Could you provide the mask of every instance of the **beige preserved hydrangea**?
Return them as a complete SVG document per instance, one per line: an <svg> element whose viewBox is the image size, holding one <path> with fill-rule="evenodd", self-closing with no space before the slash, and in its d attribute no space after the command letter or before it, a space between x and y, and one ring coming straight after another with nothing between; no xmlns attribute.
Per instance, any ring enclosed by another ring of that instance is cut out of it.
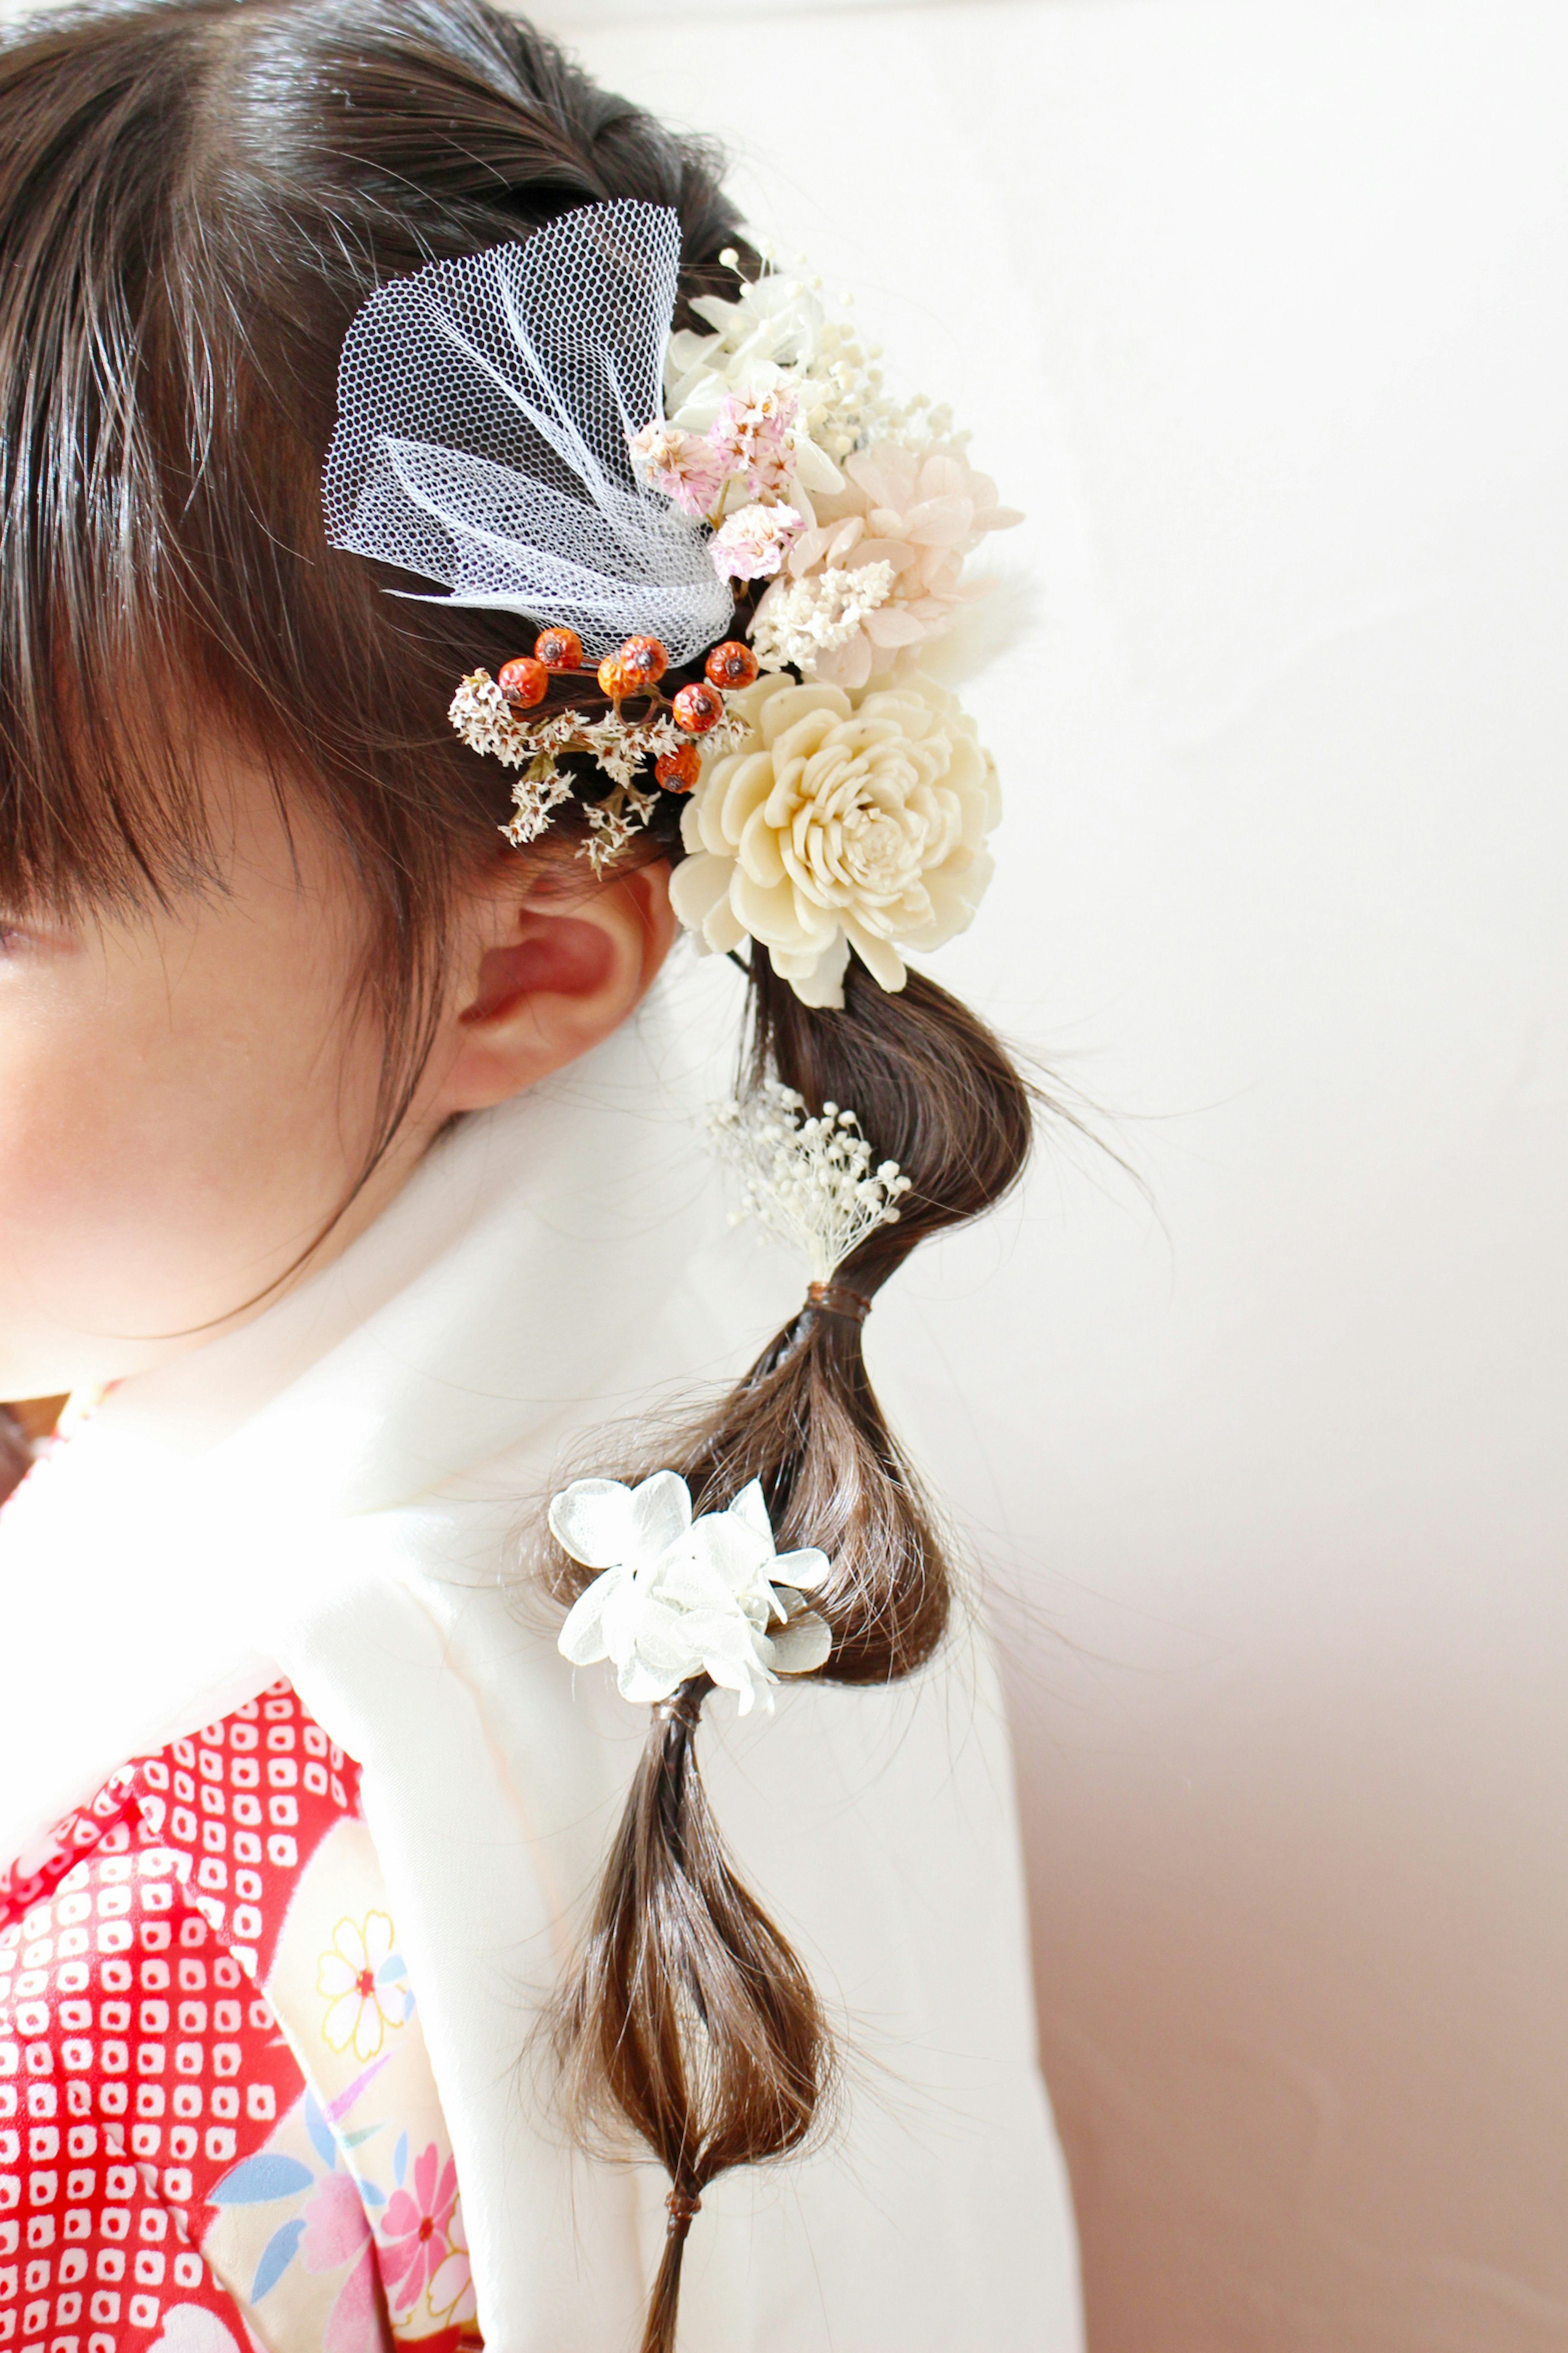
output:
<svg viewBox="0 0 1568 2353"><path fill-rule="evenodd" d="M709 763L683 813L682 836L688 854L672 879L671 898L679 919L710 951L730 952L749 936L767 950L773 968L808 1006L838 1007L851 946L883 988L896 992L906 981L904 952L933 950L968 925L994 870L984 841L1001 816L995 765L954 697L937 682L917 672L890 688L858 693L818 682L800 686L775 673L727 698L731 714L746 721L750 735L737 749Z"/></svg>
<svg viewBox="0 0 1568 2353"><path fill-rule="evenodd" d="M962 580L963 561L987 533L1021 522L1021 514L999 505L994 482L973 468L961 447L952 444L917 450L889 439L847 458L843 490L815 499L815 524L796 538L756 613L750 634L765 667L792 664L808 677L854 690L918 663L925 644L948 630L962 602L986 593L987 584ZM846 579L862 572L875 584L851 629L844 628Z"/></svg>

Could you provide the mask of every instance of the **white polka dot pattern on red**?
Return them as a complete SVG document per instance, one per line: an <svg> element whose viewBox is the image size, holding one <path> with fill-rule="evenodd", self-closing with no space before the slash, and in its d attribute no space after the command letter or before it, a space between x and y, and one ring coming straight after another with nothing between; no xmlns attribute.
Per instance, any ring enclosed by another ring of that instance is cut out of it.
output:
<svg viewBox="0 0 1568 2353"><path fill-rule="evenodd" d="M23 1879L0 1873L0 2347L20 2353L153 2353L170 2306L206 2311L241 2345L249 2340L238 2308L200 2254L211 2189L238 2161L263 2148L277 2119L305 2095L305 2078L261 1991L297 1876L325 1837L358 1803L358 1769L308 1716L289 1686L280 1683L198 1735L121 1768L90 1804L58 1826L49 1854ZM170 2334L195 2345L195 2313Z"/></svg>

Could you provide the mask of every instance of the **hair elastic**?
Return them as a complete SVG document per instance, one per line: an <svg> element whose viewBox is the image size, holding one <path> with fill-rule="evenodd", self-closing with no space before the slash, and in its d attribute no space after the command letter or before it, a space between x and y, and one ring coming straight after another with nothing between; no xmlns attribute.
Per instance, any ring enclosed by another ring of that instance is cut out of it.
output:
<svg viewBox="0 0 1568 2353"><path fill-rule="evenodd" d="M805 1313L816 1312L834 1315L862 1325L870 1311L871 1299L845 1284L835 1281L822 1282L814 1281L808 1286Z"/></svg>
<svg viewBox="0 0 1568 2353"><path fill-rule="evenodd" d="M679 1722L694 1732L700 1721L703 1702L709 1687L706 1683L700 1689L692 1679L680 1683L676 1692L654 1704L653 1714L657 1720L666 1723Z"/></svg>
<svg viewBox="0 0 1568 2353"><path fill-rule="evenodd" d="M666 2202L670 2217L667 2233L670 2238L682 2239L688 2234L692 2221L701 2209L701 2200L699 2195L674 2189L667 2196Z"/></svg>

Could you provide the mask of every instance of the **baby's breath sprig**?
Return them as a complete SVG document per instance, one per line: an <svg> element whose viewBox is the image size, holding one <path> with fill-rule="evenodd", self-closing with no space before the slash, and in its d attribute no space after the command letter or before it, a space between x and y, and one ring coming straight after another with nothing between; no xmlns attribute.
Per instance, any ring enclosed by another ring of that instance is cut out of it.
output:
<svg viewBox="0 0 1568 2353"><path fill-rule="evenodd" d="M736 1168L742 1179L742 1216L753 1215L773 1234L803 1253L813 1282L825 1283L874 1229L899 1220L898 1203L912 1186L892 1159L873 1166L873 1145L862 1135L856 1112L825 1101L820 1115L809 1114L801 1093L770 1078L754 1090L718 1106L709 1123L721 1157Z"/></svg>

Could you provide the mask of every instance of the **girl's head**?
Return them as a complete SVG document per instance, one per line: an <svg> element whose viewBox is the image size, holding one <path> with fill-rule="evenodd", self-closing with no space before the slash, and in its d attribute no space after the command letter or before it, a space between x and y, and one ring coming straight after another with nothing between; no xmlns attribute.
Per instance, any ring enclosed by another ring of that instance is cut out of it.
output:
<svg viewBox="0 0 1568 2353"><path fill-rule="evenodd" d="M343 337L370 291L434 259L485 250L582 206L626 197L673 208L682 227L682 302L727 282L720 254L741 240L709 155L584 80L546 40L470 0L161 0L88 7L13 31L0 59L0 1396L38 1395L131 1372L239 1314L375 1215L447 1118L500 1100L586 1050L632 1010L671 940L667 868L658 851L586 884L569 811L523 856L503 846L507 773L454 741L445 716L456 680L520 650L516 619L385 595L408 581L326 545L320 493ZM658 1718L557 2029L563 2061L584 2106L629 2119L672 2174L678 2210L647 2343L670 2343L681 2233L703 2186L729 2166L787 2151L810 2129L827 2065L824 2024L790 1948L725 1865L691 1755L700 1684ZM807 1310L771 1344L731 1398L660 1456L710 1508L760 1479L779 1541L830 1553L828 1678L870 1683L918 1669L942 1637L950 1591L942 1549L868 1383L854 1317ZM984 1027L921 976L889 995L852 961L841 1011L804 1006L753 953L749 1060L806 1099L853 1105L868 1136L913 1180L898 1225L879 1228L846 1264L845 1281L869 1297L922 1238L986 1209L1019 1174L1030 1139L1026 1091ZM555 1589L570 1599L583 1573L558 1557Z"/></svg>
<svg viewBox="0 0 1568 2353"><path fill-rule="evenodd" d="M628 1012L672 933L661 866L586 891L565 842L525 863L500 841L507 778L454 741L444 714L457 676L514 651L515 623L390 598L372 566L325 547L319 490L344 332L371 288L428 259L518 237L559 211L620 194L676 206L684 227L687 287L700 288L734 229L708 159L586 81L528 29L463 4L245 5L184 1L74 11L13 30L0 60L0 1396L44 1395L135 1370L267 1295L330 1226L333 1248L375 1213L446 1116L507 1094L593 1043Z"/></svg>

